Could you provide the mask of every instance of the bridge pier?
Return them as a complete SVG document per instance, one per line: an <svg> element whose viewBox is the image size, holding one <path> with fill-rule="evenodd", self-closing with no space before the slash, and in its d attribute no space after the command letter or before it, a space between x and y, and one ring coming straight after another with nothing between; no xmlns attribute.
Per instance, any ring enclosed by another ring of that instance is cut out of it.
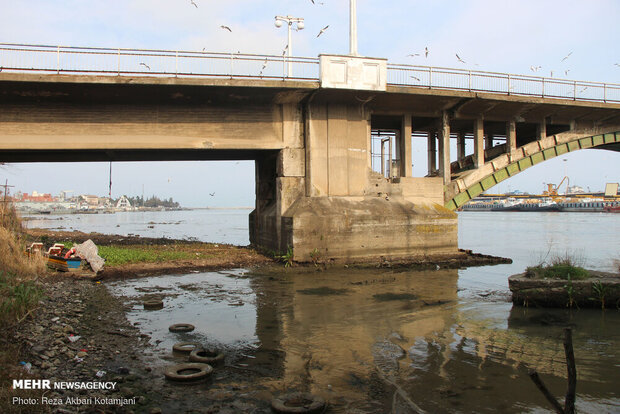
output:
<svg viewBox="0 0 620 414"><path fill-rule="evenodd" d="M299 105L295 111L289 111L290 130L300 132L305 148L285 148L274 154L268 154L256 161L256 208L250 216L251 242L265 249L283 253L291 248L296 261L329 260L344 262L357 262L385 260L408 260L454 256L458 254L456 214L443 207L443 177L412 177L411 156L411 114L407 113L387 116L395 127L394 150L400 166L383 175L372 170L371 132L373 128L370 111L366 110L363 104L352 96L334 103L333 97L315 98ZM449 126L444 125L441 144L448 147ZM296 141L285 134L284 140Z"/></svg>

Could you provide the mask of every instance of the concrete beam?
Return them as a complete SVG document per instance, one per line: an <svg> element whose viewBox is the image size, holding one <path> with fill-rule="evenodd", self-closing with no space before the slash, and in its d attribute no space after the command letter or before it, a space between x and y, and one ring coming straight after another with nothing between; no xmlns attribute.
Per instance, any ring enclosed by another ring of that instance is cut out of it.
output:
<svg viewBox="0 0 620 414"><path fill-rule="evenodd" d="M485 149L489 150L489 149L493 148L493 143L494 135L490 133L487 133L485 136Z"/></svg>
<svg viewBox="0 0 620 414"><path fill-rule="evenodd" d="M474 122L474 162L475 168L479 168L480 166L484 165L484 124L482 118L477 118Z"/></svg>
<svg viewBox="0 0 620 414"><path fill-rule="evenodd" d="M536 131L537 139L540 140L544 139L547 135L546 128L546 122L547 121L543 120L541 122L536 125Z"/></svg>

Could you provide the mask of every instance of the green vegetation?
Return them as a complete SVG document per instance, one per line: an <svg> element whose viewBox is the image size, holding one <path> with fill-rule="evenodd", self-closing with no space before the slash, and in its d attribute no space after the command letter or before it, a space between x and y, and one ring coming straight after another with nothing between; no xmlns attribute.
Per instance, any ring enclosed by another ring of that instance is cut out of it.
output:
<svg viewBox="0 0 620 414"><path fill-rule="evenodd" d="M292 247L288 246L287 251L286 253L282 255L276 256L277 259L281 261L285 264L285 267L291 267L293 264L293 259L294 255Z"/></svg>
<svg viewBox="0 0 620 414"><path fill-rule="evenodd" d="M196 257L194 253L188 251L165 248L161 246L99 246L99 255L106 260L106 266L113 266L131 263L148 263L163 262L175 260L192 259Z"/></svg>
<svg viewBox="0 0 620 414"><path fill-rule="evenodd" d="M21 319L35 307L42 295L42 290L37 286L33 280L21 281L17 282L18 278L13 274L7 273L0 271L0 323L5 324L11 324Z"/></svg>
<svg viewBox="0 0 620 414"><path fill-rule="evenodd" d="M542 263L535 266L531 266L526 269L526 276L542 279L548 279L579 280L587 279L590 276L588 271L582 267L577 265L577 260L568 254L568 253L561 257L557 256L552 259L550 264Z"/></svg>
<svg viewBox="0 0 620 414"><path fill-rule="evenodd" d="M592 292L596 297L590 299L594 300L598 300L601 304L601 309L605 309L605 298L608 292L607 291L607 286L603 285L603 283L599 280L598 280L592 283Z"/></svg>
<svg viewBox="0 0 620 414"><path fill-rule="evenodd" d="M142 206L152 208L164 207L165 208L179 208L180 204L174 201L171 197L167 200L163 199L164 200L160 199L154 195L149 198L145 199L141 196L130 197L126 196L132 206L140 207Z"/></svg>

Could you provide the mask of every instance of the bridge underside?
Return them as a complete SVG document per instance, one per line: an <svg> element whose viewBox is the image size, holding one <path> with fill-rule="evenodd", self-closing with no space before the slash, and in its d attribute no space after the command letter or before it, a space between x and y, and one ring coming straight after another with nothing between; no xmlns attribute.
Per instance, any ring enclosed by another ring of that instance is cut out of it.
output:
<svg viewBox="0 0 620 414"><path fill-rule="evenodd" d="M324 89L310 82L250 81L199 79L7 75L0 73L0 162L255 160L256 169L256 206L250 217L250 233L252 244L281 253L292 247L295 260L331 260L346 261L407 260L458 255L457 236L457 215L452 211L476 193L534 164L569 151L592 147L619 150L620 106L603 104L389 86L387 92ZM412 176L413 136L424 136L428 153L427 173L422 177ZM457 140L457 157L450 157L450 140ZM466 139L475 144L473 154L466 154Z"/></svg>

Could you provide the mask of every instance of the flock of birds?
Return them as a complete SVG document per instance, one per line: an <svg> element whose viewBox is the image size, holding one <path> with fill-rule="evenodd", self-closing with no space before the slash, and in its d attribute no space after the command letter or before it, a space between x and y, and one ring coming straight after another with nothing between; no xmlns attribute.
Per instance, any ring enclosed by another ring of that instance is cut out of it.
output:
<svg viewBox="0 0 620 414"><path fill-rule="evenodd" d="M412 58L424 55L425 59L429 57L430 51L427 45L422 52L408 54L407 57L412 57ZM315 37L318 38L327 31L330 25L327 25L321 29ZM535 73L542 69L542 66L538 65L531 65L530 70ZM268 63L268 57L263 63L259 75L261 77ZM457 53L454 54L459 63L464 64L468 63ZM232 29L226 25L220 25L220 28L229 32L232 33ZM560 62L565 62L573 53L571 50L567 55L562 58ZM141 61L139 65L143 66L148 70L150 70L150 66ZM289 46L287 44L282 52L282 56L286 55ZM310 0L312 4L324 5L324 2L317 2L314 0ZM197 8L199 7L194 0L190 0L190 4ZM565 76L568 76L570 69L566 69L564 72ZM550 70L550 77L554 77L554 70ZM410 77L420 82L420 79L414 76ZM620 67L620 63L614 63L614 65ZM473 65L478 66L478 63ZM582 90L585 91L587 87Z"/></svg>

